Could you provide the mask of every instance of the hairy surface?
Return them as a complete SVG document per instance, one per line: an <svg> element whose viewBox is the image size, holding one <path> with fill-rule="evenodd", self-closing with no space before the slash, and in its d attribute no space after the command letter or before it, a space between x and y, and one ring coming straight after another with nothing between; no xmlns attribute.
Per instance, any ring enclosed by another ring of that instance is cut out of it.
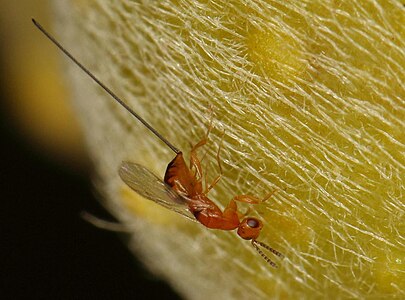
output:
<svg viewBox="0 0 405 300"><path fill-rule="evenodd" d="M275 189L279 191L266 203L251 208L265 223L260 239L286 254L277 271L268 266L247 242L228 232L213 231L154 206L155 215L145 208L147 201L125 190L116 172L123 159L137 162L163 175L165 165L174 157L173 153L69 63L75 103L80 114L102 189L107 195L108 205L123 221L129 223L135 232L131 248L137 251L152 270L166 278L186 297L192 299L285 299L405 297L404 216L404 64L404 10L402 2L393 0L333 1L182 1L136 1L120 0L58 1L58 32L63 42L86 65L170 141L185 152L203 137L207 125L208 107L213 106L215 127L205 148L208 153L204 163L211 181L217 174L215 154L223 132L221 159L224 171L223 178L210 195L222 208L236 194L251 194L260 197Z"/></svg>

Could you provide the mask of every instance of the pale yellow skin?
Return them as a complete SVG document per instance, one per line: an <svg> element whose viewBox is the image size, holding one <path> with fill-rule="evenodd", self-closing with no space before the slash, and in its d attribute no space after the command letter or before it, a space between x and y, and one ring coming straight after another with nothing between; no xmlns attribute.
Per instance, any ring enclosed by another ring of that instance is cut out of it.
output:
<svg viewBox="0 0 405 300"><path fill-rule="evenodd" d="M152 1L148 4L136 4L131 1L100 1L59 1L56 8L61 17L56 25L58 36L87 66L184 153L204 135L210 104L214 107L214 125L203 166L212 180L217 174L215 154L223 132L222 160L223 176L210 196L222 207L236 194L264 195L275 189L279 190L270 200L252 210L264 223L261 239L286 254L278 270L271 269L249 245L229 232L212 231L191 222L132 193L117 176L117 170L122 160L131 160L143 164L163 176L165 165L174 157L173 153L102 92L74 66L66 62L72 80L75 101L96 168L103 181L100 187L106 194L113 212L130 226L134 233L132 248L137 250L152 269L169 280L180 293L191 299L274 299L358 298L405 297L404 218L404 56L403 9L398 1L312 1L308 2L256 1L243 5L238 1L191 2L173 1Z"/></svg>

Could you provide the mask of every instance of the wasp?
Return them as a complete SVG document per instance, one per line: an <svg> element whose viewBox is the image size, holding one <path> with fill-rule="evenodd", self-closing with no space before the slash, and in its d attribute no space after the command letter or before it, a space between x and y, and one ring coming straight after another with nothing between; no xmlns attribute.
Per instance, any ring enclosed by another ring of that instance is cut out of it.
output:
<svg viewBox="0 0 405 300"><path fill-rule="evenodd" d="M142 196L189 218L196 220L207 228L222 230L236 230L238 236L245 240L250 240L253 247L267 263L277 269L276 264L262 251L261 247L282 258L283 254L264 243L258 240L264 224L259 219L254 217L244 216L238 211L237 202L252 204L258 204L268 199L271 194L262 199L249 195L238 195L233 197L223 211L209 198L208 194L220 180L222 173L218 150L217 157L220 173L209 186L203 186L203 172L197 150L206 144L211 127L204 138L192 147L190 154L190 164L186 164L183 153L165 138L112 91L82 64L46 30L36 20L32 19L35 26L69 58L90 77L116 101L145 126L175 153L175 157L168 164L163 181L144 166L124 160L119 169L119 174L121 178L129 187Z"/></svg>

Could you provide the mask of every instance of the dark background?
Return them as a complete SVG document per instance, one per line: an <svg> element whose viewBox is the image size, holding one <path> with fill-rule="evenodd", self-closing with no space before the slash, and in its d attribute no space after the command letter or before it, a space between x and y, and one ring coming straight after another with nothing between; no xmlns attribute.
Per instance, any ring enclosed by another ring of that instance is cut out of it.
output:
<svg viewBox="0 0 405 300"><path fill-rule="evenodd" d="M126 248L125 237L93 226L81 219L80 212L86 211L105 219L111 218L98 203L93 195L89 176L81 175L65 169L43 156L24 141L13 127L3 101L6 97L0 77L0 154L1 160L0 183L1 206L0 211L0 237L1 241L0 260L0 299L19 299L23 298L36 299L92 299L96 298L111 299L115 298L126 299L179 299L168 286L148 273Z"/></svg>
<svg viewBox="0 0 405 300"><path fill-rule="evenodd" d="M79 143L70 146L73 138L53 141L51 133L64 137L76 129L69 124L63 126L47 123L50 111L61 114L66 113L58 108L68 96L68 91L62 87L66 82L62 79L65 69L60 69L61 55L33 26L31 17L38 18L51 32L54 16L51 0L20 0L16 1L3 1L0 11L0 228L0 299L179 299L167 285L146 271L127 249L124 235L97 228L82 219L79 213L86 211L103 219L111 220L111 216L104 210L95 198L90 180L91 166L85 166L84 154L76 149ZM74 121L62 114L58 120ZM44 139L53 143L44 143ZM37 134L41 129L44 134Z"/></svg>

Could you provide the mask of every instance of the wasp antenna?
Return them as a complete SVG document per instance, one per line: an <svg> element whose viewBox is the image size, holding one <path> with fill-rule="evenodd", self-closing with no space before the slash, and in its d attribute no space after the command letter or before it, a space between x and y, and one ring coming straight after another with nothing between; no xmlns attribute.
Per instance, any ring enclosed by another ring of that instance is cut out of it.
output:
<svg viewBox="0 0 405 300"><path fill-rule="evenodd" d="M275 263L261 250L257 244L259 243L255 240L252 240L252 245L255 249L262 257L264 260L274 268L278 268L277 264Z"/></svg>
<svg viewBox="0 0 405 300"><path fill-rule="evenodd" d="M106 92L130 113L134 117L137 119L154 134L170 148L171 150L177 154L181 151L174 146L155 129L139 115L133 110L119 97L110 89L103 83L87 68L81 63L63 46L57 41L55 37L50 34L41 24L34 19L31 20L37 28L54 44L72 61L90 77Z"/></svg>
<svg viewBox="0 0 405 300"><path fill-rule="evenodd" d="M284 255L278 251L276 250L264 243L256 240L253 241L258 244L262 247L268 250L277 256L281 258L284 258Z"/></svg>

